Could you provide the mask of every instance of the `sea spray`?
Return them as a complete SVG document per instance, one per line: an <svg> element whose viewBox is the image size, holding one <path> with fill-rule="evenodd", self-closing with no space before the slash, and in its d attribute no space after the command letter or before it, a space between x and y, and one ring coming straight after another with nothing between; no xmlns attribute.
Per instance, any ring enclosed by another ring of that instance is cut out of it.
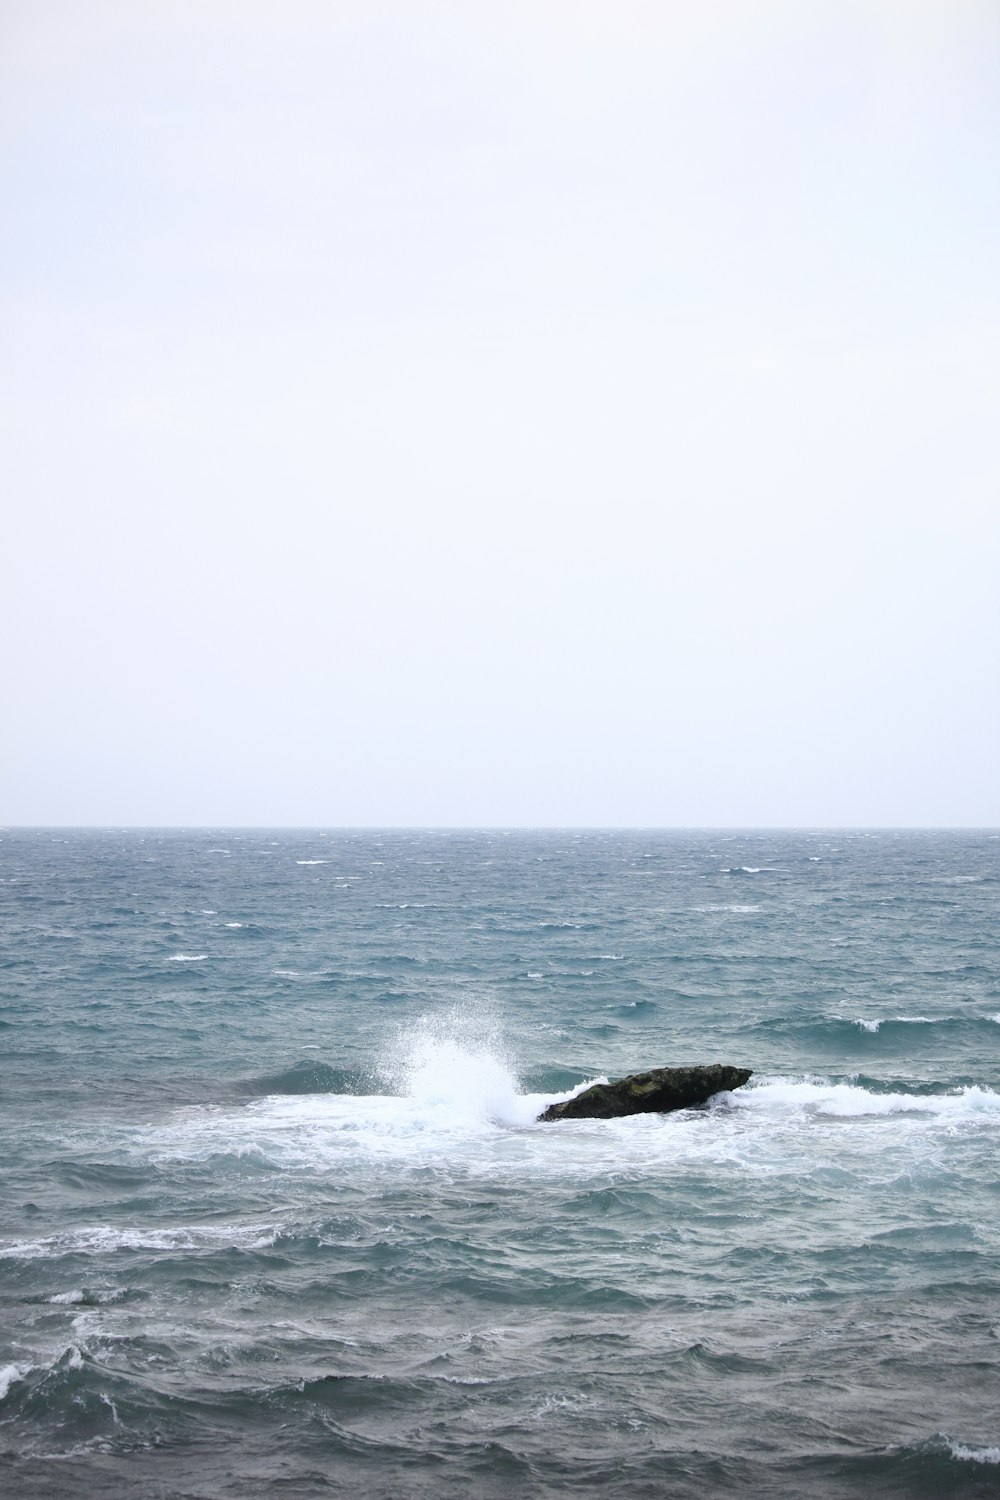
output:
<svg viewBox="0 0 1000 1500"><path fill-rule="evenodd" d="M377 1068L387 1085L441 1125L478 1126L487 1123L508 1125L526 1123L532 1118L532 1103L521 1092L510 1045L494 1006L480 998L470 998L435 1014L424 1014L414 1024L401 1028L388 1044Z"/></svg>

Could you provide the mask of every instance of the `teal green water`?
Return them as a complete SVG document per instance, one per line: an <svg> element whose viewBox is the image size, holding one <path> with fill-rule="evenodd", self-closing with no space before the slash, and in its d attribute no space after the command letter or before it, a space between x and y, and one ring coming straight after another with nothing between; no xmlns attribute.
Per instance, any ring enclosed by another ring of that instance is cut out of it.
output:
<svg viewBox="0 0 1000 1500"><path fill-rule="evenodd" d="M16 1497L425 1496L994 1495L1000 1491L1000 964L1000 838L991 833L100 831L4 830L0 848L0 1489ZM591 1079L663 1064L716 1061L752 1066L752 1084L699 1110L609 1122L536 1123L543 1104Z"/></svg>

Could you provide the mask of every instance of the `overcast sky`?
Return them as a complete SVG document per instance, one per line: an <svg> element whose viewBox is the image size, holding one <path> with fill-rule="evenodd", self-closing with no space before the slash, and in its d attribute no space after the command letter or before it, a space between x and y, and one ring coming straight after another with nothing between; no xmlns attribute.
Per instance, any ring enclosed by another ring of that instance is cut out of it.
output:
<svg viewBox="0 0 1000 1500"><path fill-rule="evenodd" d="M1000 825L1000 9L994 0L503 0L342 0L0 0L0 462L3 592L0 818L9 823L340 825Z"/></svg>

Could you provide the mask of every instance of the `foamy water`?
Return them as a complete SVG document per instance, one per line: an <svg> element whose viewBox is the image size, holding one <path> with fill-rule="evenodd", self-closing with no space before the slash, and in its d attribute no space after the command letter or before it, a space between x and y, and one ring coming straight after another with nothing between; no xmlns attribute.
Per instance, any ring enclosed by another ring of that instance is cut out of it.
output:
<svg viewBox="0 0 1000 1500"><path fill-rule="evenodd" d="M0 848L3 929L10 937L1 1017L0 1488L20 1500L357 1495L538 1500L565 1494L795 1497L984 1496L997 1474L1000 1091L997 931L1000 843L980 835L576 834L236 834L5 835ZM631 1069L701 1060L753 1067L751 1084L698 1109L608 1121L540 1122L546 1104Z"/></svg>

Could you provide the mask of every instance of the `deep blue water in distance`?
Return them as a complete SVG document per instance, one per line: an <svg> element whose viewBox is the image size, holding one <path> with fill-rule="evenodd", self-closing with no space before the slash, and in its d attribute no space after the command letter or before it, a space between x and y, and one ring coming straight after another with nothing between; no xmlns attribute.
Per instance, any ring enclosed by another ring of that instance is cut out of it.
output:
<svg viewBox="0 0 1000 1500"><path fill-rule="evenodd" d="M995 832L0 831L0 1493L14 1497L524 1497L557 1495L994 1496L1000 1493L1000 963L1000 839ZM753 1067L752 1084L699 1110L605 1122L536 1123L543 1104L591 1080L657 1065L717 1061Z"/></svg>

